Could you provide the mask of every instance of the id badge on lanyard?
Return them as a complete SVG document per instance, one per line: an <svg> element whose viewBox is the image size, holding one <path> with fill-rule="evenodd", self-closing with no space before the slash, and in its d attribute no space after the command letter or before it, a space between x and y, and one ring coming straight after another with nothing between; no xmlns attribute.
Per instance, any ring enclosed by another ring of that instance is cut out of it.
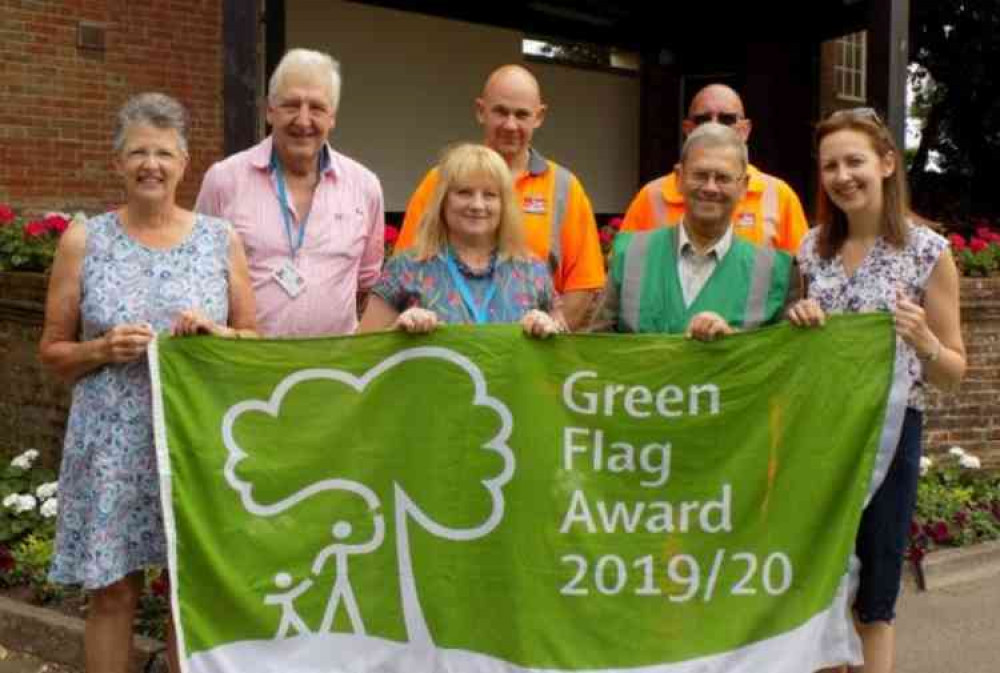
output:
<svg viewBox="0 0 1000 673"><path fill-rule="evenodd" d="M274 168L278 194L279 206L281 211L290 254L277 269L274 269L271 276L286 293L291 298L295 298L305 290L306 286L305 279L295 266L295 259L304 242L304 238L310 212L303 219L299 228L297 237L293 238L291 209L288 202L284 178L280 164L276 157L271 161Z"/></svg>

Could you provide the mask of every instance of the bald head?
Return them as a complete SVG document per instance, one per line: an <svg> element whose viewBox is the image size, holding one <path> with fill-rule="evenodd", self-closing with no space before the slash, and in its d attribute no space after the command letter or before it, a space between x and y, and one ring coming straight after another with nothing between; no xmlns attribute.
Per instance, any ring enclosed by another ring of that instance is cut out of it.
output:
<svg viewBox="0 0 1000 673"><path fill-rule="evenodd" d="M534 100L536 105L541 105L541 95L538 81L532 73L522 66L514 64L508 64L498 68L489 75L484 84L482 95L483 98L500 91L517 91Z"/></svg>
<svg viewBox="0 0 1000 673"><path fill-rule="evenodd" d="M715 121L731 127L740 134L744 142L748 140L751 129L751 121L745 117L743 102L735 90L725 84L715 83L703 87L693 98L689 107L688 116L682 124L685 135L689 135L699 125L708 121Z"/></svg>
<svg viewBox="0 0 1000 673"><path fill-rule="evenodd" d="M534 131L544 122L546 107L542 102L539 84L534 75L521 65L503 65L491 73L485 82L481 96L476 99L476 116L484 132L484 144L501 154L516 173L526 162Z"/></svg>

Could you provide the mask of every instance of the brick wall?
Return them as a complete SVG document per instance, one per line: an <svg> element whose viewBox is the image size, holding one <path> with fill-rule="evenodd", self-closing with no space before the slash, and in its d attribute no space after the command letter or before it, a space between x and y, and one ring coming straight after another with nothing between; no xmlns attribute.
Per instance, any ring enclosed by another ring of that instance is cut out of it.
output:
<svg viewBox="0 0 1000 673"><path fill-rule="evenodd" d="M0 201L30 211L83 209L93 214L122 200L121 180L111 169L111 138L115 112L130 95L155 89L177 97L188 109L192 120L189 140L191 159L186 178L179 189L178 202L185 206L192 206L205 169L223 153L222 74L222 0L0 0ZM99 23L105 30L105 49L101 52L76 47L79 22Z"/></svg>
<svg viewBox="0 0 1000 673"><path fill-rule="evenodd" d="M957 445L982 458L986 466L1000 469L1000 277L980 280L962 279L962 312L963 336L968 356L968 367L965 379L956 393L948 394L932 391L925 429L925 446L930 453L946 451L949 447Z"/></svg>
<svg viewBox="0 0 1000 673"><path fill-rule="evenodd" d="M40 274L0 273L0 456L30 448L39 448L48 464L57 465L69 400L69 389L42 371L37 359L37 345L41 330L46 278ZM958 392L951 394L931 393L925 428L925 450L931 453L941 452L956 444L981 457L987 466L1000 469L1000 278L978 280L962 279L963 333L968 354L969 367L966 378Z"/></svg>
<svg viewBox="0 0 1000 673"><path fill-rule="evenodd" d="M43 372L37 358L37 345L41 334L46 278L43 274L0 272L0 455L9 456L30 448L38 448L42 455L42 462L51 467L58 467L69 402L69 388Z"/></svg>

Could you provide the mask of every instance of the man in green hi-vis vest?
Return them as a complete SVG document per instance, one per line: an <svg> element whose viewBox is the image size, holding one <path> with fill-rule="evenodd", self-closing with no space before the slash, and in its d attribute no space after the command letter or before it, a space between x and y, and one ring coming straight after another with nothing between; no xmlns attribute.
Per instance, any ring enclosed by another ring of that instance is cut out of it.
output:
<svg viewBox="0 0 1000 673"><path fill-rule="evenodd" d="M592 323L592 330L640 333L684 333L693 338L711 340L741 329L749 329L777 321L799 293L799 277L793 257L769 247L759 247L732 235L731 216L747 186L747 147L738 133L731 128L711 121L700 126L685 141L677 172L686 210L680 226L617 235L603 299Z"/></svg>

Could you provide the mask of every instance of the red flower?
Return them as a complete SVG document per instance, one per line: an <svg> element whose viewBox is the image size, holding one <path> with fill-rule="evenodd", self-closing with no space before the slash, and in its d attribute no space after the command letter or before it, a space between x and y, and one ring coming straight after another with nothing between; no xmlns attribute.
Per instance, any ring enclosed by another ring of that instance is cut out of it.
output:
<svg viewBox="0 0 1000 673"><path fill-rule="evenodd" d="M392 225L386 224L384 231L384 237L385 243L390 244L395 244L398 239L400 232L398 228Z"/></svg>
<svg viewBox="0 0 1000 673"><path fill-rule="evenodd" d="M924 531L938 544L945 544L952 540L952 536L947 524L943 521L938 521L933 524L926 526Z"/></svg>
<svg viewBox="0 0 1000 673"><path fill-rule="evenodd" d="M10 207L5 204L0 204L0 226L5 226L13 222L15 218L15 213Z"/></svg>
<svg viewBox="0 0 1000 673"><path fill-rule="evenodd" d="M966 249L966 243L964 238L959 234L950 234L949 239L951 246L954 250L959 251Z"/></svg>
<svg viewBox="0 0 1000 673"><path fill-rule="evenodd" d="M45 234L48 230L47 224L42 220L35 220L24 226L24 234L29 237L36 238Z"/></svg>
<svg viewBox="0 0 1000 673"><path fill-rule="evenodd" d="M911 545L907 552L907 556L911 561L915 563L919 563L923 559L925 555L925 550L921 546L915 545Z"/></svg>
<svg viewBox="0 0 1000 673"><path fill-rule="evenodd" d="M994 232L987 226L980 226L976 228L975 232L975 236L985 240L990 240Z"/></svg>
<svg viewBox="0 0 1000 673"><path fill-rule="evenodd" d="M12 554L6 547L0 546L0 572L7 573L13 571L16 566L16 562Z"/></svg>
<svg viewBox="0 0 1000 673"><path fill-rule="evenodd" d="M153 595L158 596L166 596L169 590L169 582L165 571L150 583L150 589Z"/></svg>
<svg viewBox="0 0 1000 673"><path fill-rule="evenodd" d="M977 253L982 251L986 249L989 245L989 243L981 238L977 237L973 237L970 241L969 247L973 253Z"/></svg>
<svg viewBox="0 0 1000 673"><path fill-rule="evenodd" d="M909 530L909 534L910 538L915 538L920 535L922 529L919 523L915 520L911 520Z"/></svg>
<svg viewBox="0 0 1000 673"><path fill-rule="evenodd" d="M68 227L71 221L59 215L51 215L43 219L43 222L49 231L61 235Z"/></svg>
<svg viewBox="0 0 1000 673"><path fill-rule="evenodd" d="M959 510L954 514L953 519L958 526L963 527L968 523L969 516L967 512L963 510Z"/></svg>
<svg viewBox="0 0 1000 673"><path fill-rule="evenodd" d="M610 244L613 240L616 234L614 231L606 227L600 229L599 234L599 238L601 246L606 246Z"/></svg>
<svg viewBox="0 0 1000 673"><path fill-rule="evenodd" d="M624 221L622 217L615 217L610 219L608 223L612 228L616 230L620 230L622 226Z"/></svg>

